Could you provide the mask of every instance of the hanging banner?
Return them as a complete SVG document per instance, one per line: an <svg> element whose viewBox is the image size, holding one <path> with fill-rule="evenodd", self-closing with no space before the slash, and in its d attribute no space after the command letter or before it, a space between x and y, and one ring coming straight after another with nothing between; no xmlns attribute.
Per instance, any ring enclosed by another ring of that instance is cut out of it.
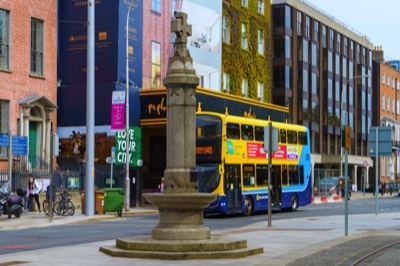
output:
<svg viewBox="0 0 400 266"><path fill-rule="evenodd" d="M125 126L125 91L114 91L112 94L111 116L111 130L115 131L118 130L124 130Z"/></svg>

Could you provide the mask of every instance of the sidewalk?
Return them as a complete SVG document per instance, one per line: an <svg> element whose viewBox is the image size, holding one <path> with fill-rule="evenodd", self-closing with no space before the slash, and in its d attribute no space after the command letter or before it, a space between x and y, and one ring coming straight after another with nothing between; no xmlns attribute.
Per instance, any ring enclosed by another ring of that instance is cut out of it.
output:
<svg viewBox="0 0 400 266"><path fill-rule="evenodd" d="M116 213L113 213L101 215L87 216L82 214L82 209L76 209L74 216L60 216L54 215L52 223L49 221L49 217L45 215L43 211L41 213L33 212L24 213L18 220L13 215L12 219L8 219L7 215L2 215L0 218L0 231L3 230L22 229L36 227L42 227L58 225L73 223L84 222L89 222L101 220L114 219L119 219L122 217L118 217ZM125 216L137 215L152 214L158 214L158 210L149 206L148 208L132 208L127 212L123 212L122 218Z"/></svg>
<svg viewBox="0 0 400 266"><path fill-rule="evenodd" d="M339 195L335 195L327 196L321 195L323 196L314 196L313 199L312 204L317 204L333 202L337 202L344 201L344 199ZM355 199L353 200L364 199L368 199L375 198L375 196L370 192L363 193L362 191L352 191L351 194L350 200ZM392 193L392 195L389 194L391 193L387 193L382 196L381 194L378 194L378 198L395 197L399 196L398 195L397 190L396 193Z"/></svg>
<svg viewBox="0 0 400 266"><path fill-rule="evenodd" d="M297 259L335 246L352 240L371 235L396 236L400 237L400 212L392 213L349 215L348 222L348 236L344 236L344 215L320 217L313 217L272 221L272 227L267 227L267 221L255 223L245 227L232 230L211 231L213 236L229 236L247 240L249 246L263 247L264 253L259 255L238 259L210 260L165 261L142 259L111 257L98 251L100 246L115 245L115 240L106 241L34 251L16 253L0 256L0 263L8 263L17 261L27 263L23 265L108 265L112 264L125 265L227 265L283 265L293 262ZM1 230L20 228L26 228L34 226L46 226L66 223L81 222L89 222L94 219L122 219L115 215L83 216L78 209L76 214L71 217L63 217L56 219L50 224L43 214L30 213L18 219L12 219L13 227L9 226L6 217L0 217L0 223ZM157 213L157 209L149 208L132 208L129 215L140 215L146 213ZM362 200L362 193L354 192L351 200ZM364 198L373 198L371 193L366 193Z"/></svg>

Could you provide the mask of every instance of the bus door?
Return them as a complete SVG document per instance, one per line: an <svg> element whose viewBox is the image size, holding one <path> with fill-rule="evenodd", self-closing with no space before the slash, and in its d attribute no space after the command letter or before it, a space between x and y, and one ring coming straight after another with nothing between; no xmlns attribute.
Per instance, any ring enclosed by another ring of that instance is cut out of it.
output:
<svg viewBox="0 0 400 266"><path fill-rule="evenodd" d="M227 204L228 210L229 212L236 211L241 211L242 209L242 198L241 194L240 175L240 165L225 165L225 179L224 190L227 200Z"/></svg>
<svg viewBox="0 0 400 266"><path fill-rule="evenodd" d="M273 165L271 168L271 191L272 197L271 206L275 208L281 208L282 196L282 191L281 172L281 166L279 165Z"/></svg>

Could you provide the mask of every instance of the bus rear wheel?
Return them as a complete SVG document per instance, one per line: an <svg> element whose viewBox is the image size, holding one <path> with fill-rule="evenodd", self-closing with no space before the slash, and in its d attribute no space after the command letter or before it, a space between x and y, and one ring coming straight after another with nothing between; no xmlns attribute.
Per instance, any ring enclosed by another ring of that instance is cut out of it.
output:
<svg viewBox="0 0 400 266"><path fill-rule="evenodd" d="M292 198L291 199L291 204L290 211L296 211L296 210L298 207L298 199L296 194L293 194Z"/></svg>
<svg viewBox="0 0 400 266"><path fill-rule="evenodd" d="M245 198L245 208L244 212L245 216L248 216L253 214L254 212L254 205L252 200L251 197L247 196Z"/></svg>

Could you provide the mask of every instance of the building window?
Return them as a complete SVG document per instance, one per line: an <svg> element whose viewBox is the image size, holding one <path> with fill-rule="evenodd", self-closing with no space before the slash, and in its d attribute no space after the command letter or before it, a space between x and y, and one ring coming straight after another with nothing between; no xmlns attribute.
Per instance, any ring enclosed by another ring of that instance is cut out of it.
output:
<svg viewBox="0 0 400 266"><path fill-rule="evenodd" d="M43 53L44 47L43 42L44 38L43 33L43 21L36 19L32 19L31 22L31 65L30 70L32 74L43 76Z"/></svg>
<svg viewBox="0 0 400 266"><path fill-rule="evenodd" d="M258 33L258 52L260 55L264 55L264 32L263 30L259 30Z"/></svg>
<svg viewBox="0 0 400 266"><path fill-rule="evenodd" d="M313 31L314 29L314 33L313 40L316 42L318 42L319 34L319 23L318 21L314 21L314 27Z"/></svg>
<svg viewBox="0 0 400 266"><path fill-rule="evenodd" d="M382 74L382 84L385 84L385 74Z"/></svg>
<svg viewBox="0 0 400 266"><path fill-rule="evenodd" d="M382 110L385 110L385 96L386 95L382 94Z"/></svg>
<svg viewBox="0 0 400 266"><path fill-rule="evenodd" d="M354 42L352 41L350 41L350 52L349 56L352 60L354 57Z"/></svg>
<svg viewBox="0 0 400 266"><path fill-rule="evenodd" d="M223 88L224 92L230 92L230 75L228 73L224 72L223 75Z"/></svg>
<svg viewBox="0 0 400 266"><path fill-rule="evenodd" d="M326 26L323 25L322 28L322 47L325 48L327 47L327 39L326 30L327 30Z"/></svg>
<svg viewBox="0 0 400 266"><path fill-rule="evenodd" d="M264 0L258 0L258 14L264 15Z"/></svg>
<svg viewBox="0 0 400 266"><path fill-rule="evenodd" d="M244 7L248 7L248 0L242 0L242 6Z"/></svg>
<svg viewBox="0 0 400 266"><path fill-rule="evenodd" d="M392 82L392 88L395 89L395 79L393 77Z"/></svg>
<svg viewBox="0 0 400 266"><path fill-rule="evenodd" d="M310 39L311 38L310 33L310 17L306 16L306 37Z"/></svg>
<svg viewBox="0 0 400 266"><path fill-rule="evenodd" d="M246 23L242 23L242 48L244 49L248 49L248 45L247 32L247 27Z"/></svg>
<svg viewBox="0 0 400 266"><path fill-rule="evenodd" d="M386 108L387 112L390 112L390 96L387 96L387 110Z"/></svg>
<svg viewBox="0 0 400 266"><path fill-rule="evenodd" d="M293 28L292 27L291 22L291 7L287 5L285 5L285 27L289 29Z"/></svg>
<svg viewBox="0 0 400 266"><path fill-rule="evenodd" d="M9 69L9 37L10 39L9 32L9 12L5 10L0 9L0 68L3 69Z"/></svg>
<svg viewBox="0 0 400 266"><path fill-rule="evenodd" d="M242 96L244 97L248 97L248 81L247 79L243 79L242 82Z"/></svg>
<svg viewBox="0 0 400 266"><path fill-rule="evenodd" d="M365 58L366 60L366 51L365 47L362 47L362 57L361 61L362 59L362 64L365 65L366 63Z"/></svg>
<svg viewBox="0 0 400 266"><path fill-rule="evenodd" d="M230 24L228 16L223 16L222 23L222 38L224 42L229 44L230 42Z"/></svg>
<svg viewBox="0 0 400 266"><path fill-rule="evenodd" d="M399 116L400 112L400 102L397 98L397 113Z"/></svg>
<svg viewBox="0 0 400 266"><path fill-rule="evenodd" d="M153 41L152 44L152 87L160 87L161 85L161 44Z"/></svg>
<svg viewBox="0 0 400 266"><path fill-rule="evenodd" d="M302 13L299 11L297 11L297 35L302 35Z"/></svg>
<svg viewBox="0 0 400 266"><path fill-rule="evenodd" d="M400 81L398 81L397 84L397 89L399 92L400 88Z"/></svg>
<svg viewBox="0 0 400 266"><path fill-rule="evenodd" d="M339 53L341 53L341 36L338 32L337 35L337 40L336 38L337 44L336 51Z"/></svg>
<svg viewBox="0 0 400 266"><path fill-rule="evenodd" d="M9 101L0 100L0 133L4 134L8 134L9 130ZM7 147L0 147L0 157L6 157L7 155Z"/></svg>
<svg viewBox="0 0 400 266"><path fill-rule="evenodd" d="M392 113L395 113L395 100L393 96L392 99Z"/></svg>
<svg viewBox="0 0 400 266"><path fill-rule="evenodd" d="M334 31L331 29L329 30L330 34L329 43L329 47L330 49L334 49Z"/></svg>
<svg viewBox="0 0 400 266"><path fill-rule="evenodd" d="M258 99L261 101L263 101L264 97L264 83L260 82L258 82L257 89Z"/></svg>
<svg viewBox="0 0 400 266"><path fill-rule="evenodd" d="M344 44L343 55L346 56L347 56L348 52L347 50L348 48L348 41L347 37L344 37Z"/></svg>
<svg viewBox="0 0 400 266"><path fill-rule="evenodd" d="M151 10L157 12L157 13L161 13L161 0L152 0L152 3Z"/></svg>
<svg viewBox="0 0 400 266"><path fill-rule="evenodd" d="M387 76L387 81L386 85L390 87L390 76Z"/></svg>

